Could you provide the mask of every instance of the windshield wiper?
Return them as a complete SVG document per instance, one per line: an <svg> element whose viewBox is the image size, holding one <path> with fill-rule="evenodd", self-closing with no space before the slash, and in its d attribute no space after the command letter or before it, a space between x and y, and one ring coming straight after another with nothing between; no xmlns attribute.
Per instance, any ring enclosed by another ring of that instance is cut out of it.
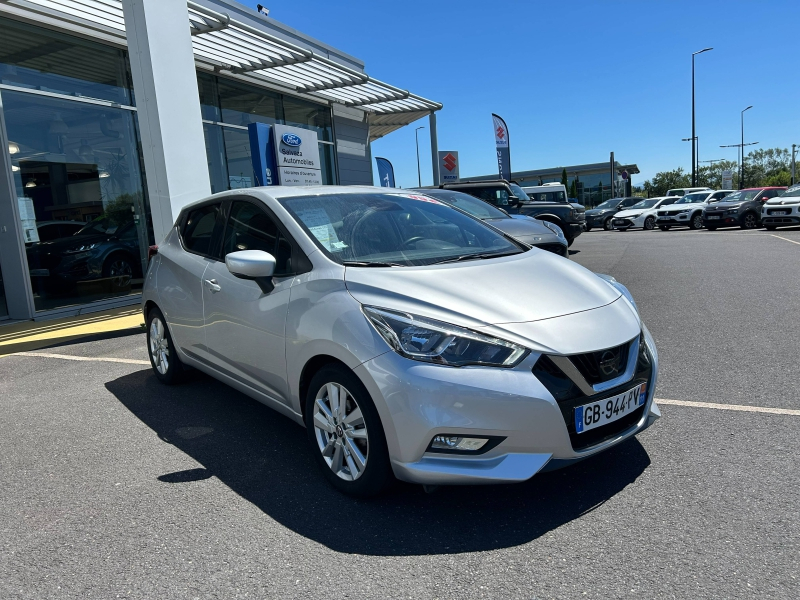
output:
<svg viewBox="0 0 800 600"><path fill-rule="evenodd" d="M398 263L384 262L353 261L344 261L341 263L345 266L356 267L402 267L406 265L403 265Z"/></svg>
<svg viewBox="0 0 800 600"><path fill-rule="evenodd" d="M430 263L435 265L439 264L443 264L462 261L492 258L515 255L521 252L507 252L505 253L478 253L463 255L432 263Z"/></svg>

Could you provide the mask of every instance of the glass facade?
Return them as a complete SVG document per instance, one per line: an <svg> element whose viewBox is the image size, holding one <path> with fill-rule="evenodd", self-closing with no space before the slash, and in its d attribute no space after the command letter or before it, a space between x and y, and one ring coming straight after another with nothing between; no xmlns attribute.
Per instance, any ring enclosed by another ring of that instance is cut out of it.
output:
<svg viewBox="0 0 800 600"><path fill-rule="evenodd" d="M144 189L135 111L127 107L133 103L126 55L120 50L8 20L0 20L0 81L5 87L0 91L9 141L13 175L36 311L42 311L140 292L147 261L147 249L153 238L149 207Z"/></svg>
<svg viewBox="0 0 800 600"><path fill-rule="evenodd" d="M252 169L247 127L250 123L283 124L313 130L318 134L323 184L333 184L337 183L331 113L329 107L269 91L205 73L198 73L198 88L203 119L208 163L212 192L253 186L255 181Z"/></svg>
<svg viewBox="0 0 800 600"><path fill-rule="evenodd" d="M8 316L8 312L2 275L2 270L0 270L0 318L4 318Z"/></svg>
<svg viewBox="0 0 800 600"><path fill-rule="evenodd" d="M576 197L579 203L588 208L592 208L612 197L611 186L611 172L602 172L593 173L589 172L575 173L568 170L567 187L568 194L571 198L572 184L576 182ZM534 186L546 183L561 183L561 172L534 178L514 179L523 187ZM617 196L625 196L624 182L620 179L616 183Z"/></svg>

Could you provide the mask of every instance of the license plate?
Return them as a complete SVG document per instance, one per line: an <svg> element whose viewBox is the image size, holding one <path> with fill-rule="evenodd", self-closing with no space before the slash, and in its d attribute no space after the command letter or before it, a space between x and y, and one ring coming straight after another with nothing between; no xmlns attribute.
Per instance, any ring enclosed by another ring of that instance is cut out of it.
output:
<svg viewBox="0 0 800 600"><path fill-rule="evenodd" d="M575 426L578 434L615 421L627 415L640 406L644 405L646 400L646 384L641 384L619 395L574 408Z"/></svg>
<svg viewBox="0 0 800 600"><path fill-rule="evenodd" d="M710 220L719 220L720 218L720 216L707 216L707 219Z"/></svg>
<svg viewBox="0 0 800 600"><path fill-rule="evenodd" d="M614 219L614 224L618 225L622 225L626 224L626 221L619 219L615 220Z"/></svg>
<svg viewBox="0 0 800 600"><path fill-rule="evenodd" d="M787 211L774 211L770 214L772 214L772 216L784 216L789 214L789 212Z"/></svg>

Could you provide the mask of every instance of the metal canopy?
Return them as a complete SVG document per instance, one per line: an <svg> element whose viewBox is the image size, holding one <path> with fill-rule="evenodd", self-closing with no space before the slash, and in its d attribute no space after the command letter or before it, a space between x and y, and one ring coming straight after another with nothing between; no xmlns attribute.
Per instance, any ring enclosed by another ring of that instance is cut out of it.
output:
<svg viewBox="0 0 800 600"><path fill-rule="evenodd" d="M328 103L336 103L365 111L368 115L371 141L442 108L441 104L392 86L263 30L233 19L228 15L190 1L187 5L194 54L198 65L223 74L228 73L255 83L291 91ZM106 37L118 35L124 41L125 27L121 0L0 0L0 11L24 16L29 13L49 21L65 21Z"/></svg>

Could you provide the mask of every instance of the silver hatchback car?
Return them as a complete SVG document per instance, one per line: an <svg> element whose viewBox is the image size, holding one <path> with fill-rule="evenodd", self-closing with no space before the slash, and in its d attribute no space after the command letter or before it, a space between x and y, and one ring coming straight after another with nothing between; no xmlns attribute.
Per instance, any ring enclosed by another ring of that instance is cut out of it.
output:
<svg viewBox="0 0 800 600"><path fill-rule="evenodd" d="M421 193L382 188L325 186L252 188L221 193L186 207L150 262L143 293L150 360L159 381L176 383L189 365L260 401L306 427L310 446L326 478L338 489L356 495L374 495L396 478L425 485L517 482L601 452L648 427L661 414L653 399L659 365L655 346L627 289L609 277L598 276L561 256L522 244L475 218Z"/></svg>

